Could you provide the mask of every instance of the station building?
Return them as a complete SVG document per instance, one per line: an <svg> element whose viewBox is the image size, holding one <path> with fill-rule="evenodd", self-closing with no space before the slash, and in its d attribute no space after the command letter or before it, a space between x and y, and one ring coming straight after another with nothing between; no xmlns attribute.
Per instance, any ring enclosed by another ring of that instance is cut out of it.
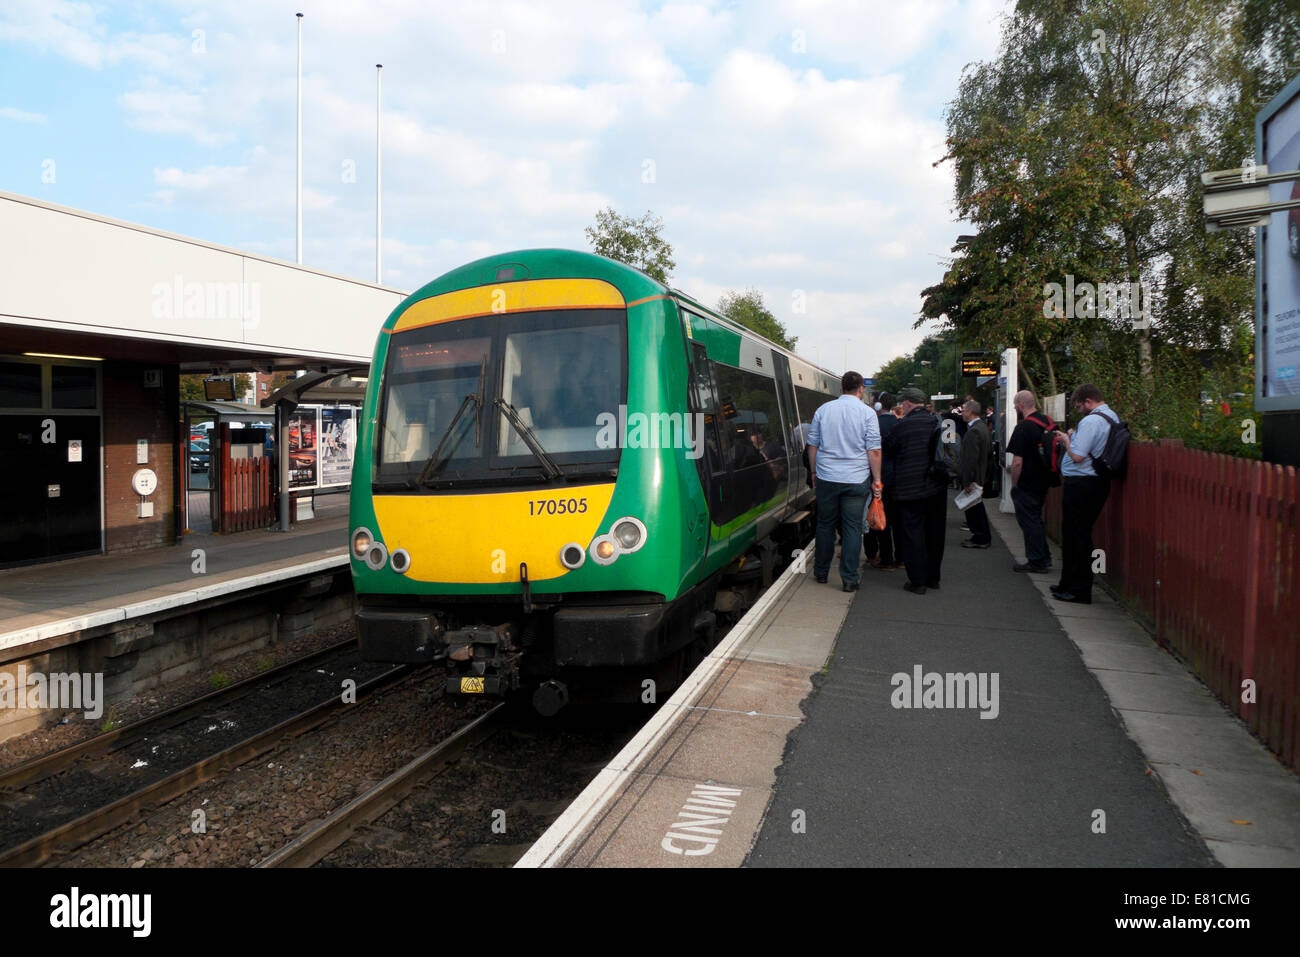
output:
<svg viewBox="0 0 1300 957"><path fill-rule="evenodd" d="M181 375L254 373L255 392L277 371L305 370L320 373L367 369L378 329L405 292L0 191L0 510L0 568L77 556L128 551L174 544L183 536L187 441L179 389Z"/></svg>

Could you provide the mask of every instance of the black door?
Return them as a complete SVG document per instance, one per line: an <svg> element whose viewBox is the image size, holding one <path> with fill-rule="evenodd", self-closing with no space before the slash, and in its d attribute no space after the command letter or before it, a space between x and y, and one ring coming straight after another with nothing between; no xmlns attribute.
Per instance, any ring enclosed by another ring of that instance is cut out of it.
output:
<svg viewBox="0 0 1300 957"><path fill-rule="evenodd" d="M99 552L101 545L100 499L100 421L97 415L9 414L0 416L0 503L0 567L58 557Z"/></svg>

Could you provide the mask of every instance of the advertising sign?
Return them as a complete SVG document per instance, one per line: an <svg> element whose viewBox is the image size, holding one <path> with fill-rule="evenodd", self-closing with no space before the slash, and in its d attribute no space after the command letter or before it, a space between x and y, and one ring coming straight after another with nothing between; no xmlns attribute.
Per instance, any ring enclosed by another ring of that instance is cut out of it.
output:
<svg viewBox="0 0 1300 957"><path fill-rule="evenodd" d="M350 484L355 444L357 409L353 407L321 408L320 449L320 487L332 487Z"/></svg>
<svg viewBox="0 0 1300 957"><path fill-rule="evenodd" d="M1256 408L1263 410L1300 410L1300 208L1272 213L1269 225L1257 231ZM1292 82L1258 115L1256 128L1258 161L1268 164L1270 174L1300 169L1300 78ZM1270 203L1300 199L1300 180L1268 184Z"/></svg>
<svg viewBox="0 0 1300 957"><path fill-rule="evenodd" d="M301 406L289 415L289 488L295 490L316 488L319 484L318 439L319 433L319 408Z"/></svg>

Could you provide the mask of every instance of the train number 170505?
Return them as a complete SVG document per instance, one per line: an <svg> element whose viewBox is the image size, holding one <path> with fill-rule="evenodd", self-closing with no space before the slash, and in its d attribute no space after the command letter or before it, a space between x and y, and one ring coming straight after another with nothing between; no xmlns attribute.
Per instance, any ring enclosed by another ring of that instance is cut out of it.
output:
<svg viewBox="0 0 1300 957"><path fill-rule="evenodd" d="M530 516L565 514L579 514L587 512L588 502L586 498L571 498L563 499L529 500Z"/></svg>

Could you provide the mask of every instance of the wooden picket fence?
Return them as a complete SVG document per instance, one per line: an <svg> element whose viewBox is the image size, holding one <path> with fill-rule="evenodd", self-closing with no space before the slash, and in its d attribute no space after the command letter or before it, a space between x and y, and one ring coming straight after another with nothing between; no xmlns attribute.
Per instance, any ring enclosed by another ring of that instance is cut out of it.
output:
<svg viewBox="0 0 1300 957"><path fill-rule="evenodd" d="M1220 699L1293 768L1300 757L1300 671L1296 657L1300 639L1300 517L1296 469L1189 449L1174 439L1130 445L1127 477L1115 483L1094 530L1094 547L1104 550L1105 571L1101 578L1154 625L1157 641L1177 651ZM1050 536L1060 541L1060 491L1054 488L1047 498L1046 517Z"/></svg>
<svg viewBox="0 0 1300 957"><path fill-rule="evenodd" d="M267 527L275 519L271 489L271 460L265 457L240 459L222 458L222 470L220 531L224 533L243 531Z"/></svg>

